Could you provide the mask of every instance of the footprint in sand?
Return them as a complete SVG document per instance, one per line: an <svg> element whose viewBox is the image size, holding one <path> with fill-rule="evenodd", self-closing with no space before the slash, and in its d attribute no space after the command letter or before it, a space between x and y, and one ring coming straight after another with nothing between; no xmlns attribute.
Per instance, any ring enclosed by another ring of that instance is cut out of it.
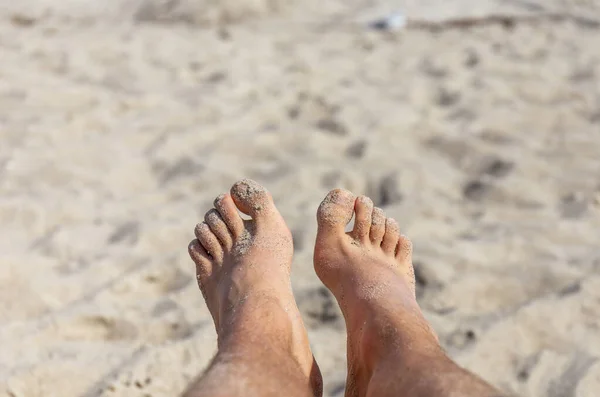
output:
<svg viewBox="0 0 600 397"><path fill-rule="evenodd" d="M142 1L134 15L136 21L148 23L178 23L208 25L219 25L225 22L239 22L256 17L280 13L286 2L279 0L256 0L248 2L229 2L225 1L221 2L216 1L213 5L208 5L202 2L183 0L175 1L153 0Z"/></svg>
<svg viewBox="0 0 600 397"><path fill-rule="evenodd" d="M160 296L178 291L186 287L193 279L187 274L177 268L170 268L164 269L164 268L148 274L144 277L144 281L148 287L154 290Z"/></svg>
<svg viewBox="0 0 600 397"><path fill-rule="evenodd" d="M83 316L76 318L65 324L61 324L57 329L58 338L67 340L86 341L108 341L139 340L151 343L160 343L171 340L178 340L186 338L192 334L192 327L182 316L162 316L142 324L137 324L123 319L100 315L95 316Z"/></svg>
<svg viewBox="0 0 600 397"><path fill-rule="evenodd" d="M99 315L94 316L84 316L77 318L70 322L59 327L58 333L60 338L71 340L92 340L90 341L104 340L108 341L115 340L127 340L136 339L138 335L137 327L131 322L125 320Z"/></svg>
<svg viewBox="0 0 600 397"><path fill-rule="evenodd" d="M305 290L298 293L296 299L300 312L303 314L306 325L310 328L316 328L324 326L329 326L338 329L344 329L344 324L342 314L338 307L332 294L324 287L317 287Z"/></svg>
<svg viewBox="0 0 600 397"><path fill-rule="evenodd" d="M402 201L403 197L400 187L400 175L396 172L391 172L379 179L379 180L368 182L367 194L373 201L375 206L381 207L381 208L398 203Z"/></svg>
<svg viewBox="0 0 600 397"><path fill-rule="evenodd" d="M162 297L179 291L187 287L193 281L193 277L176 267L154 266L153 267L132 275L115 286L113 291L119 295L134 294L138 297Z"/></svg>

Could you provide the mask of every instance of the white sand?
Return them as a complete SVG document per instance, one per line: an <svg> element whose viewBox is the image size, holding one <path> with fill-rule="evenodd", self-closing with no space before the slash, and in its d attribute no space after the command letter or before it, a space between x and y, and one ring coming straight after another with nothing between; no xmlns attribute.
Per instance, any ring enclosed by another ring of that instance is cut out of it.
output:
<svg viewBox="0 0 600 397"><path fill-rule="evenodd" d="M600 20L600 8L595 1L436 1L374 2L309 0L296 7L292 1L177 1L170 10L162 2L75 0L64 1L0 0L0 328L0 396L175 396L204 367L215 351L215 336L210 316L197 289L186 249L195 225L217 196L242 176L256 179L270 189L296 237L294 284L330 397L342 394L345 371L344 330L330 297L321 293L311 262L316 207L328 189L339 186L371 194L413 239L420 283L420 302L451 356L499 387L526 397L600 396L600 60L600 28L589 20ZM356 22L402 6L410 16L434 20L491 14L536 15L556 11L586 17L588 22L571 18L518 21L509 29L495 23L468 29L425 30L411 28L398 34L374 33Z"/></svg>

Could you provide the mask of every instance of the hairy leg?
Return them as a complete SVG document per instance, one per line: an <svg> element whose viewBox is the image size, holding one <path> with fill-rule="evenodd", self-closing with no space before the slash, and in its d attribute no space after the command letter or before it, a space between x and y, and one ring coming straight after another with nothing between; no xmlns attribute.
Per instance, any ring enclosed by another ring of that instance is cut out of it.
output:
<svg viewBox="0 0 600 397"><path fill-rule="evenodd" d="M269 193L254 181L243 180L233 185L230 193L219 196L215 201L215 208L207 212L204 222L195 227L196 238L189 244L189 252L196 265L198 282L214 321L218 336L218 352L208 369L185 393L185 397L288 396L320 396L322 392L321 375L310 349L306 332L292 293L290 275L293 250L291 234L275 206ZM238 210L250 216L251 220L242 220Z"/></svg>
<svg viewBox="0 0 600 397"><path fill-rule="evenodd" d="M363 196L357 198L350 192L338 189L330 192L319 208L317 217L319 226L314 257L315 270L322 281L334 294L344 314L348 335L348 375L346 396L399 397L500 397L500 393L479 378L456 365L443 351L433 330L424 317L416 301L414 270L412 264L412 244L408 238L400 234L398 225L395 220L386 217L381 209L374 208L371 200ZM355 213L355 228L346 234L345 227Z"/></svg>

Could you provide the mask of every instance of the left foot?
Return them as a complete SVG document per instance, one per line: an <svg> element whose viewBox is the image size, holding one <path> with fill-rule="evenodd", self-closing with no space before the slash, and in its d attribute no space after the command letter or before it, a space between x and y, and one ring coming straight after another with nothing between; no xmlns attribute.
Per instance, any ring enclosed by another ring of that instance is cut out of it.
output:
<svg viewBox="0 0 600 397"><path fill-rule="evenodd" d="M414 357L443 356L437 337L425 319L416 301L414 270L412 264L412 244L408 238L400 234L397 222L391 218L386 218L382 210L373 206L373 202L365 196L356 197L349 191L337 189L330 192L318 209L318 232L314 255L314 264L317 275L336 297L346 321L347 334L348 380L346 396L380 395L371 391L373 374L384 369L395 377L409 369L414 372ZM345 227L355 214L354 229L346 234ZM393 368L395 372L387 371Z"/></svg>
<svg viewBox="0 0 600 397"><path fill-rule="evenodd" d="M472 396L485 397L500 396L496 391L484 382L460 368L447 357L440 347L437 337L421 311L415 297L415 280L412 262L412 244L408 238L400 234L397 222L391 218L386 218L382 209L374 208L371 199L363 196L357 198L351 192L339 189L330 192L319 208L317 216L319 226L314 256L314 265L318 276L336 297L346 321L348 369L346 396ZM345 227L354 215L355 219L354 229L346 234Z"/></svg>
<svg viewBox="0 0 600 397"><path fill-rule="evenodd" d="M243 180L234 184L229 194L220 195L214 202L215 207L206 213L204 221L195 227L196 238L189 244L189 253L196 265L198 283L214 321L218 335L219 353L232 354L260 349L265 354L283 355L290 356L296 364L298 372L311 384L315 395L320 395L321 377L310 350L307 334L291 290L290 275L293 252L292 235L265 188L250 180ZM252 220L243 220L237 210L251 216Z"/></svg>

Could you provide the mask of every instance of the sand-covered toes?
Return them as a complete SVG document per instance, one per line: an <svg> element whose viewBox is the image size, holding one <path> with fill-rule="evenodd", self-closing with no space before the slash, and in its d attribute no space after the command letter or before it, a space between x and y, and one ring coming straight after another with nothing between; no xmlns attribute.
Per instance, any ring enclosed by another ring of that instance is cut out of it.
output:
<svg viewBox="0 0 600 397"><path fill-rule="evenodd" d="M405 351L412 342L427 349L439 347L436 336L425 320L415 299L414 286L414 271L412 265L412 246L407 238L401 235L398 223L392 218L386 218L383 210L373 206L373 201L364 196L357 197L350 192L338 189L329 193L320 206L317 215L319 225L314 257L314 266L318 276L336 297L344 315L348 336L348 380L346 395L366 395L374 368L391 352L399 357L406 356ZM343 230L355 214L354 228L348 233Z"/></svg>
<svg viewBox="0 0 600 397"><path fill-rule="evenodd" d="M320 374L314 365L305 329L291 290L290 273L293 250L291 233L266 189L254 181L245 179L234 184L229 194L222 194L215 199L213 208L207 211L203 221L195 227L195 238L189 245L190 256L196 265L198 281L208 307L213 317L218 336L220 349L228 350L233 347L252 350L260 346L258 340L269 340L272 348L282 352L289 351L291 359L299 369L299 376L305 376L316 389L320 387ZM243 220L239 212L251 216L250 220ZM262 356L270 348L256 353Z"/></svg>
<svg viewBox="0 0 600 397"><path fill-rule="evenodd" d="M339 235L344 233L345 227L352 219L355 196L349 191L342 189L335 189L330 192L321 203L318 209L317 214L319 233L322 238L327 238L333 235Z"/></svg>
<svg viewBox="0 0 600 397"><path fill-rule="evenodd" d="M278 215L278 213L273 202L270 194L265 188L254 181L249 179L244 179L237 182L231 187L231 195L238 209L244 213L253 217L256 222L261 222L273 215Z"/></svg>

